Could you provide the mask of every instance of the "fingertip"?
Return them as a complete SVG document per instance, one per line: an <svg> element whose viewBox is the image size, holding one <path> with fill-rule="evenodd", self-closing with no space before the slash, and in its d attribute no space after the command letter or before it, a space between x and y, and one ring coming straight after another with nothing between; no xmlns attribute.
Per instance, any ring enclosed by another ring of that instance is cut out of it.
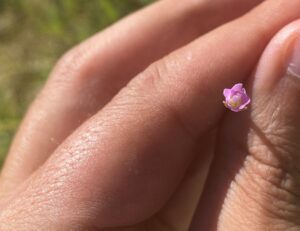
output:
<svg viewBox="0 0 300 231"><path fill-rule="evenodd" d="M259 91L271 91L280 81L283 77L287 75L291 72L295 74L300 72L300 67L295 66L296 51L300 54L300 48L295 51L295 46L298 42L300 37L300 19L292 22L284 27L272 38L262 55L255 71L254 77L253 88Z"/></svg>

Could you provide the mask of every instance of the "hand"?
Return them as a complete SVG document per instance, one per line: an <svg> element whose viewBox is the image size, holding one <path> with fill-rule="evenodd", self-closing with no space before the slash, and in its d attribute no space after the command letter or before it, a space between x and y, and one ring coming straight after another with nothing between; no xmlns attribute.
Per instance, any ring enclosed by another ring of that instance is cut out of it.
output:
<svg viewBox="0 0 300 231"><path fill-rule="evenodd" d="M269 44L263 53L264 48L277 31L299 16L300 0L270 0L263 2L250 0L194 1L190 0L177 4L172 0L165 0L157 3L127 18L101 33L89 39L67 53L58 63L44 88L31 107L15 139L1 175L0 231L33 230L181 230L299 230L300 200L299 191L299 148L300 110L298 104L300 98L299 59L291 58L294 45L300 30L300 21L295 22L284 28ZM252 104L247 111L239 113L226 112L222 103L222 90L238 82L244 82L251 94ZM255 10L245 13L258 4Z"/></svg>

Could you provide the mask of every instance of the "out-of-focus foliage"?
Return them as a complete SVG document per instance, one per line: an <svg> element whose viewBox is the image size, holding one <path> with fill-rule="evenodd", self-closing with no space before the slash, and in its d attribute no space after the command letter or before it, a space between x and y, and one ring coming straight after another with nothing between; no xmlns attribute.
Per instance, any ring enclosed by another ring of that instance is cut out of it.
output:
<svg viewBox="0 0 300 231"><path fill-rule="evenodd" d="M0 0L0 168L6 153L13 135L29 104L46 79L51 69L59 57L72 46L95 33L129 13L153 1L154 0L90 0L86 1L82 0Z"/></svg>

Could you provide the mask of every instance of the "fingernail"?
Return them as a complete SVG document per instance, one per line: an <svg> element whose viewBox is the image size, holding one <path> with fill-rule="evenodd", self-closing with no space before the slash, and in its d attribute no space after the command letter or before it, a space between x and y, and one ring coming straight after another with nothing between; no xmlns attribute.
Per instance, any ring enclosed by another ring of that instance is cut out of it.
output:
<svg viewBox="0 0 300 231"><path fill-rule="evenodd" d="M300 37L296 38L293 45L293 49L290 51L292 52L291 55L288 66L288 72L289 72L294 75L300 78Z"/></svg>

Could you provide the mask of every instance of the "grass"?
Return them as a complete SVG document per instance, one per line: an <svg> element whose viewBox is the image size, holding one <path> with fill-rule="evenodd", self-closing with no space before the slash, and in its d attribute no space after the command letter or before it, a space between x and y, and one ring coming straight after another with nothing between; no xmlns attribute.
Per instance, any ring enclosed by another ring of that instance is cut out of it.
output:
<svg viewBox="0 0 300 231"><path fill-rule="evenodd" d="M121 18L125 15L152 2L152 0L91 0L87 1L79 0L28 0L24 1L16 0L0 0L0 169L6 155L13 136L28 106L45 81L51 69L59 57L66 51L74 45Z"/></svg>

